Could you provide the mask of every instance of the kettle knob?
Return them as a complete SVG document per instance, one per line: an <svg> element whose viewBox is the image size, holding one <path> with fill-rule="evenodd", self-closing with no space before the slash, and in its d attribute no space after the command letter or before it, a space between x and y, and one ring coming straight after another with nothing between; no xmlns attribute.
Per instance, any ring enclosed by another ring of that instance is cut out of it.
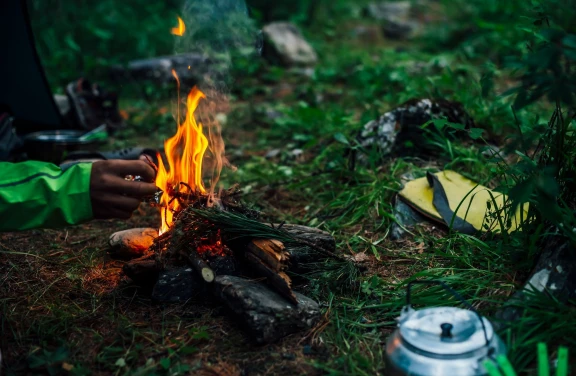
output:
<svg viewBox="0 0 576 376"><path fill-rule="evenodd" d="M452 337L452 333L451 332L453 328L453 325L449 323L442 323L440 326L442 331L441 334L441 338L450 338Z"/></svg>

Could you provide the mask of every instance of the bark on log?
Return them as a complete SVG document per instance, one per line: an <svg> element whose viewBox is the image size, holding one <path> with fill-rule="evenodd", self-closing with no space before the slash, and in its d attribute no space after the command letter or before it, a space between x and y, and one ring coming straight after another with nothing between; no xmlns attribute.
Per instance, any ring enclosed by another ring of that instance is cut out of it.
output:
<svg viewBox="0 0 576 376"><path fill-rule="evenodd" d="M260 344L271 343L289 334L312 328L320 318L320 309L317 303L311 299L299 293L294 294L299 305L290 304L264 284L237 277L220 275L216 277L214 284L214 293L236 316L241 323L242 328L247 330L255 342Z"/></svg>
<svg viewBox="0 0 576 376"><path fill-rule="evenodd" d="M197 253L195 249L188 252L182 252L182 254L186 259L189 264L193 267L202 278L205 282L210 283L214 281L215 275L213 271L201 257Z"/></svg>
<svg viewBox="0 0 576 376"><path fill-rule="evenodd" d="M330 253L335 253L336 249L336 243L334 237L329 233L320 229L301 225L289 224L273 224L273 226L277 228L281 225L281 229L289 233L295 237L322 249L323 249ZM304 272L307 264L321 261L327 258L327 254L312 249L311 251L304 251L301 249L295 249L287 248L287 250L290 255L290 270L297 273Z"/></svg>
<svg viewBox="0 0 576 376"><path fill-rule="evenodd" d="M167 270L160 273L158 280L152 291L152 299L159 303L183 303L197 296L201 296L206 293L206 284L198 274L192 267L187 266L185 267L178 267Z"/></svg>

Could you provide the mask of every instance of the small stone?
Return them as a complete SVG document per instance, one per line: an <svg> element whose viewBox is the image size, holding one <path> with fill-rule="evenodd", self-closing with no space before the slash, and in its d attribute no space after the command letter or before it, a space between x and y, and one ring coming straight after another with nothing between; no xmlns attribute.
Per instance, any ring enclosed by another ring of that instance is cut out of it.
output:
<svg viewBox="0 0 576 376"><path fill-rule="evenodd" d="M264 52L264 56L273 62L277 62L287 66L310 66L316 64L317 60L316 52L304 38L296 26L287 22L274 22L267 25L263 28L263 34L265 39Z"/></svg>
<svg viewBox="0 0 576 376"><path fill-rule="evenodd" d="M64 116L70 112L71 108L69 100L67 96L65 95L55 94L54 96L54 100L58 108L61 115Z"/></svg>
<svg viewBox="0 0 576 376"><path fill-rule="evenodd" d="M398 40L403 39L407 39L413 37L416 33L420 26L417 22L409 20L407 21L399 21L387 21L382 28L384 36L388 38Z"/></svg>
<svg viewBox="0 0 576 376"><path fill-rule="evenodd" d="M485 149L481 152L484 157L489 158L497 158L501 159L502 157L501 151L499 147L494 145L487 145Z"/></svg>
<svg viewBox="0 0 576 376"><path fill-rule="evenodd" d="M398 2L373 2L368 4L366 8L366 12L368 16L377 20L381 21L385 21L401 19L406 19L409 17L411 8L411 1L400 1Z"/></svg>
<svg viewBox="0 0 576 376"><path fill-rule="evenodd" d="M251 335L254 341L259 344L266 344L274 342L289 334L312 328L320 318L320 309L318 303L302 294L294 293L298 301L297 306L291 303L263 283L232 276L225 276L219 275L214 282L214 290L217 297L233 311L243 326Z"/></svg>
<svg viewBox="0 0 576 376"><path fill-rule="evenodd" d="M303 155L303 150L298 148L290 151L289 154L290 155L293 157L297 158Z"/></svg>
<svg viewBox="0 0 576 376"><path fill-rule="evenodd" d="M420 28L420 23L410 18L411 15L412 5L410 1L400 1L398 2L376 2L368 4L366 11L367 15L377 20L382 21L383 34L387 37L393 39L404 39L414 36Z"/></svg>
<svg viewBox="0 0 576 376"><path fill-rule="evenodd" d="M139 80L146 79L162 83L174 82L173 69L181 81L191 85L201 82L203 76L211 70L215 63L209 59L204 55L199 53L187 53L169 56L163 56L146 59L130 61L126 66L118 65L111 67L111 76L116 80Z"/></svg>
<svg viewBox="0 0 576 376"><path fill-rule="evenodd" d="M202 282L198 281L196 272L190 267L180 267L161 272L156 284L153 289L152 297L156 302L165 303L183 303L190 299L203 290Z"/></svg>
<svg viewBox="0 0 576 376"><path fill-rule="evenodd" d="M280 156L281 150L279 149L271 149L273 150L269 150L265 155L265 158L270 159L277 157L279 154Z"/></svg>
<svg viewBox="0 0 576 376"><path fill-rule="evenodd" d="M109 239L109 247L110 245L109 253L114 257L122 259L130 259L142 256L149 248L153 243L154 239L158 236L158 231L153 228L135 228L117 232L111 235Z"/></svg>

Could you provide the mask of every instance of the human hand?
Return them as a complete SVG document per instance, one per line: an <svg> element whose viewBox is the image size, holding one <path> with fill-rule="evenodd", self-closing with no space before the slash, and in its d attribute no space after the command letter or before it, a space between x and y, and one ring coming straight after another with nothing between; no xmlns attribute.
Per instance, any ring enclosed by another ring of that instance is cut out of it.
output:
<svg viewBox="0 0 576 376"><path fill-rule="evenodd" d="M126 219L130 217L133 211L137 209L142 198L155 194L157 189L154 183L155 173L154 169L147 163L141 160L102 160L93 163L90 181L90 194L94 218L98 219L119 218ZM125 180L126 175L141 176L143 181L140 182L136 181Z"/></svg>

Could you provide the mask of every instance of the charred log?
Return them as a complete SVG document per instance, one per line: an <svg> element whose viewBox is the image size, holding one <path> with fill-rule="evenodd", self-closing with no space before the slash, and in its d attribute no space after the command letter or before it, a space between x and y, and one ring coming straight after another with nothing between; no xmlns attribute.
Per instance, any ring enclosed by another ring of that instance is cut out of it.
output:
<svg viewBox="0 0 576 376"><path fill-rule="evenodd" d="M152 299L159 303L183 303L195 297L206 293L206 286L203 280L201 280L196 271L190 267L178 267L173 269L161 272L152 292Z"/></svg>
<svg viewBox="0 0 576 376"><path fill-rule="evenodd" d="M259 258L250 252L246 252L245 258L254 274L258 276L265 277L268 284L291 303L298 304L298 302L292 290L290 277L286 273L279 271L273 269L267 265Z"/></svg>
<svg viewBox="0 0 576 376"><path fill-rule="evenodd" d="M299 240L303 241L303 243L313 245L313 247L309 247L287 248L290 258L290 271L298 273L305 271L307 265L313 263L321 261L335 254L336 248L336 243L334 237L329 233L320 229L301 225L289 224L274 224L275 227L279 227Z"/></svg>
<svg viewBox="0 0 576 376"><path fill-rule="evenodd" d="M232 276L217 276L213 285L215 295L233 312L244 328L248 331L255 342L259 344L271 343L289 334L312 328L320 318L320 312L319 305L311 299L298 293L294 294L297 305L288 303L280 296L264 284Z"/></svg>
<svg viewBox="0 0 576 376"><path fill-rule="evenodd" d="M206 283L213 283L215 276L214 272L195 250L186 252L182 252L182 254L186 259L189 265L193 267Z"/></svg>

